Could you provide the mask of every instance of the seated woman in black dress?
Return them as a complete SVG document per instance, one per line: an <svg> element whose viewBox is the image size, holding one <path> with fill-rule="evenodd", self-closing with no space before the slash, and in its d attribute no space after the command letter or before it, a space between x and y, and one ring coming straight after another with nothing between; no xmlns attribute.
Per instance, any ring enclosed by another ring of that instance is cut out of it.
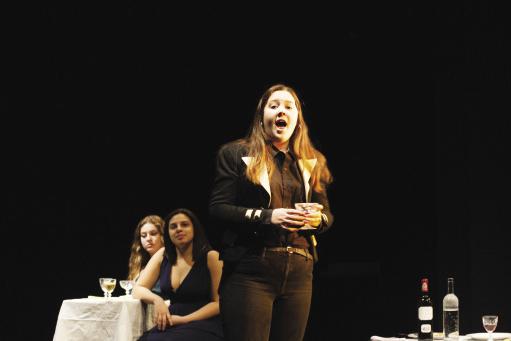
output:
<svg viewBox="0 0 511 341"><path fill-rule="evenodd" d="M214 341L223 340L223 336L219 310L218 287L222 270L222 263L219 259L218 252L212 250L198 219L192 212L186 209L177 209L170 213L166 219L167 227L164 231L164 241L165 247L157 251L148 263L137 282L132 295L147 303L154 304L156 326L144 334L139 340L148 341L176 341L181 340L194 341ZM154 294L151 290L159 280L161 296ZM170 299L171 303L170 308L164 303L164 299Z"/></svg>

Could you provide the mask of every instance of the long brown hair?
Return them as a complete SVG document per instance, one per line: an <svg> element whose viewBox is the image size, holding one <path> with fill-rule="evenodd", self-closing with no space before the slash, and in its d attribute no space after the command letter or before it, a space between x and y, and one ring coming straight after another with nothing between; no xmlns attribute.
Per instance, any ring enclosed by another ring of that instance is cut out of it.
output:
<svg viewBox="0 0 511 341"><path fill-rule="evenodd" d="M141 229L144 225L148 223L154 225L157 229L162 239L162 246L163 244L163 237L165 222L160 216L156 215L150 215L141 219L138 224L134 232L134 236L131 248L131 254L129 260L128 279L133 280L137 278L143 268L145 267L151 256L143 247L141 243Z"/></svg>
<svg viewBox="0 0 511 341"><path fill-rule="evenodd" d="M311 187L317 192L323 192L327 189L324 187L332 182L333 178L327 164L325 156L313 146L313 144L309 137L308 128L303 116L302 105L295 90L287 85L280 84L276 84L266 90L259 101L252 124L246 137L239 141L246 146L248 151L248 156L253 158L246 170L246 175L249 180L255 184L259 184L259 175L263 167L267 166L270 178L274 168L274 162L268 150L268 146L271 142L263 127L263 121L264 109L271 95L277 91L287 91L293 96L298 113L297 125L289 141L289 147L298 159L311 159L316 158L317 162L311 174Z"/></svg>

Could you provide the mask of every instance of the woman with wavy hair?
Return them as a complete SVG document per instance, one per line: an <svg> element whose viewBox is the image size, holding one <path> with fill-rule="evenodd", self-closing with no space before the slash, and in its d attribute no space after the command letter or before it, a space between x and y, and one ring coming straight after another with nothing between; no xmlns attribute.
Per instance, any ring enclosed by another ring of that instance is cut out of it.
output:
<svg viewBox="0 0 511 341"><path fill-rule="evenodd" d="M140 220L134 232L134 236L131 248L131 252L129 260L128 279L136 281L151 257L164 245L163 240L164 221L159 215L148 215Z"/></svg>
<svg viewBox="0 0 511 341"><path fill-rule="evenodd" d="M220 307L226 339L231 341L302 340L307 323L311 300L313 263L317 259L315 235L324 232L329 229L333 221L328 202L326 188L333 180L323 154L315 148L310 140L300 101L296 91L289 86L278 84L266 89L259 102L249 132L245 138L231 142L221 147L217 155L216 172L209 206L210 214L223 231L220 258L225 262L220 288ZM294 208L297 203L308 203L310 209L305 211Z"/></svg>

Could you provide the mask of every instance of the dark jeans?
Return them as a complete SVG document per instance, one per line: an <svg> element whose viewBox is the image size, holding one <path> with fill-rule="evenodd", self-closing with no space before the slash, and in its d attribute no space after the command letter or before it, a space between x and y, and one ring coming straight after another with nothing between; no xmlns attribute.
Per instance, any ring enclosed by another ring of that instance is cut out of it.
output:
<svg viewBox="0 0 511 341"><path fill-rule="evenodd" d="M265 251L258 254L246 254L236 266L232 274L225 278L220 290L220 309L223 322L225 338L229 341L302 341L307 323L311 301L313 261L301 255L284 252Z"/></svg>

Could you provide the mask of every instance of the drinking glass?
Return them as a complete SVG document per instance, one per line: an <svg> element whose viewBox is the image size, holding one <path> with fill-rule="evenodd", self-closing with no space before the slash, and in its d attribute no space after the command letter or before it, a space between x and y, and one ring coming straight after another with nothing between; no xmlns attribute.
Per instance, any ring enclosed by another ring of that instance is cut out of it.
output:
<svg viewBox="0 0 511 341"><path fill-rule="evenodd" d="M314 211L318 211L322 206L319 204L317 203L304 202L300 203L295 203L295 209L304 211L309 212ZM305 225L300 229L317 229L314 227L309 225Z"/></svg>
<svg viewBox="0 0 511 341"><path fill-rule="evenodd" d="M121 287L122 288L124 289L127 296L131 296L131 292L134 286L134 281L132 280L122 280L119 282Z"/></svg>
<svg viewBox="0 0 511 341"><path fill-rule="evenodd" d="M114 278L99 278L99 282L102 290L103 290L105 298L112 297L111 294L115 288L116 284L116 279Z"/></svg>
<svg viewBox="0 0 511 341"><path fill-rule="evenodd" d="M482 317L482 321L484 328L489 335L489 341L493 341L492 333L494 332L497 326L498 320L498 316L494 315L485 315L483 316Z"/></svg>

